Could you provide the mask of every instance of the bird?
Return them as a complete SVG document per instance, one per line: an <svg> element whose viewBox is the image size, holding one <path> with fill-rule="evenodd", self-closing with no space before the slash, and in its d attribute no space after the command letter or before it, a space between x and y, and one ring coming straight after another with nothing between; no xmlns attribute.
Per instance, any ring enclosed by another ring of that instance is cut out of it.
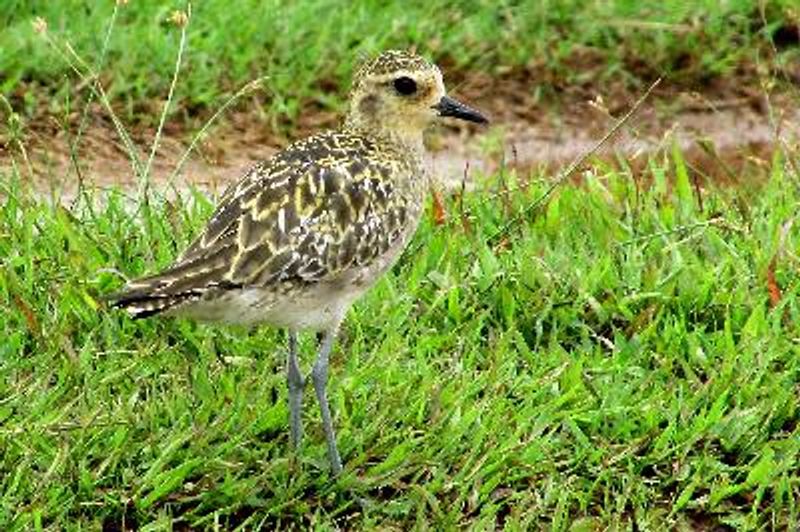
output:
<svg viewBox="0 0 800 532"><path fill-rule="evenodd" d="M443 116L481 124L489 123L484 113L447 95L441 71L435 64L413 51L388 50L363 63L353 74L346 115L340 126L294 142L267 159L256 163L223 193L207 225L181 255L163 271L128 282L120 291L107 297L112 307L125 310L133 319L158 315L186 317L200 321L254 326L264 325L286 329L288 335L286 370L291 447L297 452L302 438L302 401L307 380L311 379L319 405L331 473L337 477L343 471L327 396L329 357L347 310L396 262L414 234L422 215L431 177L425 167L424 129ZM318 351L308 378L303 376L298 357L298 334L310 332L318 335Z"/></svg>

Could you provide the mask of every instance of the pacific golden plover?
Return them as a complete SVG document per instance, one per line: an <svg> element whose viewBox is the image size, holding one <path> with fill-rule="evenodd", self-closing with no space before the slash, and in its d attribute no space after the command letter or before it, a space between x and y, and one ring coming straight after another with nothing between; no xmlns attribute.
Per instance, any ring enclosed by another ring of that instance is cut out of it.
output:
<svg viewBox="0 0 800 532"><path fill-rule="evenodd" d="M424 165L423 131L437 115L486 124L486 119L480 112L446 96L440 69L418 55L402 51L388 51L363 65L355 74L349 99L349 111L342 127L294 143L267 160L257 164L226 191L207 226L189 248L167 270L129 283L122 292L111 296L112 304L138 319L160 313L235 324L267 324L288 329L289 343L287 367L291 443L296 449L301 439L301 404L305 382L297 358L297 332L315 331L321 334L321 344L310 375L318 399L332 472L338 475L342 469L326 394L329 356L337 331L349 307L391 267L411 239L420 219L429 184Z"/></svg>

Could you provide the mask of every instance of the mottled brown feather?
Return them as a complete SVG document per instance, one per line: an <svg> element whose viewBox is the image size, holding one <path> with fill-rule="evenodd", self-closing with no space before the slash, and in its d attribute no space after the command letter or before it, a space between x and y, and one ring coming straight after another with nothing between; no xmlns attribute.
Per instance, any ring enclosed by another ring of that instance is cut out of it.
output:
<svg viewBox="0 0 800 532"><path fill-rule="evenodd" d="M386 154L374 141L347 133L327 132L293 144L272 158L255 166L234 186L227 191L204 230L172 266L157 274L130 283L127 294L115 296L119 306L129 306L149 294L162 310L215 293L221 287L267 287L284 283L305 285L332 280L349 268L366 266L391 247L401 234L399 229L418 190L404 189L385 177L389 175L420 173L421 161Z"/></svg>

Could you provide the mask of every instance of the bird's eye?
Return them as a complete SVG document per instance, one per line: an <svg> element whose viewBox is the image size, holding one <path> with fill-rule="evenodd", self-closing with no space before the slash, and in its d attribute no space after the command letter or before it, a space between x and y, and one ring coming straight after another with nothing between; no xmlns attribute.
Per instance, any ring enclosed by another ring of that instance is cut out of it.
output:
<svg viewBox="0 0 800 532"><path fill-rule="evenodd" d="M417 90L417 85L415 81L409 77L404 76L398 78L394 80L393 84L396 91L401 95L407 96L414 94Z"/></svg>

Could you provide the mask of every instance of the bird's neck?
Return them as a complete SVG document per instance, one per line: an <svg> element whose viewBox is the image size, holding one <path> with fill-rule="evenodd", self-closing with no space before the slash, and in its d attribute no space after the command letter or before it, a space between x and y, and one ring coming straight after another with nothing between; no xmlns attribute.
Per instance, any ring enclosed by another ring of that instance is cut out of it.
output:
<svg viewBox="0 0 800 532"><path fill-rule="evenodd" d="M395 160L402 165L403 171L397 172L395 178L399 187L411 198L416 198L414 204L420 204L429 186L429 177L424 164L425 152L422 134L418 129L416 135L407 134L402 128L389 131L384 128L372 127L356 120L352 120L348 117L341 129L345 133L363 137L371 141L380 151L392 153ZM419 212L412 215L418 216Z"/></svg>
<svg viewBox="0 0 800 532"><path fill-rule="evenodd" d="M353 133L370 139L379 144L390 146L401 153L406 153L421 158L425 151L422 132L421 128L405 127L404 126L388 128L361 120L358 116L349 115L346 119L342 129L347 132Z"/></svg>

